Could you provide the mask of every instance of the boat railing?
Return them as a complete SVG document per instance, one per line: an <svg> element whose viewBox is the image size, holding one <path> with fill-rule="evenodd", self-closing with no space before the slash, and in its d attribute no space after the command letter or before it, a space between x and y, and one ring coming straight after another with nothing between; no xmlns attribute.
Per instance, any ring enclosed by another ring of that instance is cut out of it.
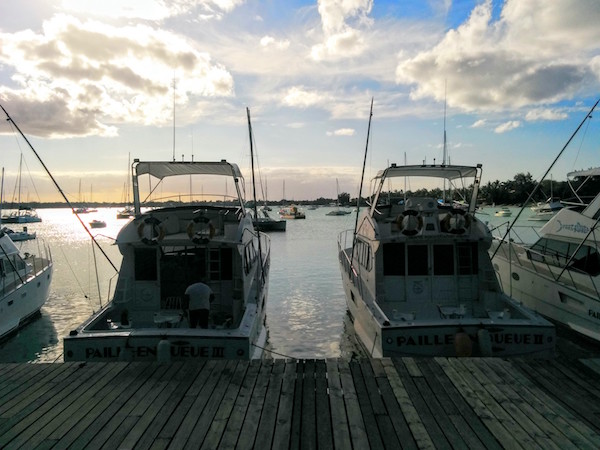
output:
<svg viewBox="0 0 600 450"><path fill-rule="evenodd" d="M552 253L543 253L539 252L527 245L512 239L512 231L500 245L500 238L495 238L499 247L497 252L511 264L515 264L552 278L555 282L561 282L575 289L588 291L597 297L600 297L600 288L597 283L595 277L584 271L569 265L570 257L557 251ZM589 286L580 282L575 279L576 276L589 278ZM526 257L518 257L523 254ZM560 270L559 274L556 270Z"/></svg>
<svg viewBox="0 0 600 450"><path fill-rule="evenodd" d="M359 275L360 268L357 264L352 264L351 257L346 250L349 249L351 250L354 243L354 231L349 229L344 231L339 234L338 243L338 249L339 261L345 272L349 277L352 284L356 286L361 296L363 296L363 287L361 278Z"/></svg>

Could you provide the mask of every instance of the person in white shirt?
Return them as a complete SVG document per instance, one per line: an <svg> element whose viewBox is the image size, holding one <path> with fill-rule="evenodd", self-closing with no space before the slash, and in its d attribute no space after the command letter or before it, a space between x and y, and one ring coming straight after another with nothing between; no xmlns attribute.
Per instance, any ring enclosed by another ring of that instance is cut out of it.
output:
<svg viewBox="0 0 600 450"><path fill-rule="evenodd" d="M210 304L214 299L214 295L210 287L204 283L198 282L187 287L185 294L188 298L189 322L191 328L195 328L199 324L200 328L208 328Z"/></svg>

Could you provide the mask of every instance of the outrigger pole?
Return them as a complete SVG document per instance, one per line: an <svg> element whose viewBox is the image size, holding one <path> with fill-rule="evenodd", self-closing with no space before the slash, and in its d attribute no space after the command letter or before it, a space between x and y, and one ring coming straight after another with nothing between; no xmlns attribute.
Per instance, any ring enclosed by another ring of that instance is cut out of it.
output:
<svg viewBox="0 0 600 450"><path fill-rule="evenodd" d="M367 134L366 145L364 156L361 179L357 201L357 207L353 237L352 252L350 262L350 270L353 270L352 263L354 254L354 250L356 241L358 222L360 207L360 202L362 194L362 190L363 186L365 169L370 135L371 121L373 113L373 106L374 98L372 98L370 109Z"/></svg>
<svg viewBox="0 0 600 450"><path fill-rule="evenodd" d="M514 225L520 216L525 207L531 200L534 194L538 189L541 185L541 183L546 177L568 146L585 122L592 117L592 113L600 101L599 98L589 111L576 129L572 134L559 153L554 160L538 183L529 195L523 206L513 221L509 225L504 235L495 250L491 257L492 260L499 249L501 245L505 240Z"/></svg>
<svg viewBox="0 0 600 450"><path fill-rule="evenodd" d="M77 218L94 243L117 273L118 271L117 267L113 263L86 226L77 213L76 215L74 208L63 191L30 142L2 105L0 103L0 107L7 117L7 120L12 123L23 138L38 160L63 198L67 204L75 214Z"/></svg>

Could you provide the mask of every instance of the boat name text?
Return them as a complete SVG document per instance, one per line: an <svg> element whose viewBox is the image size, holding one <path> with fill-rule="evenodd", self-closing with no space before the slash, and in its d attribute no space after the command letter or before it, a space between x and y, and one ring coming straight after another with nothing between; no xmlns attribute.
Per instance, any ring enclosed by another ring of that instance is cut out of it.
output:
<svg viewBox="0 0 600 450"><path fill-rule="evenodd" d="M600 313L599 311L595 311L591 309L588 310L588 315L596 319L600 319Z"/></svg>
<svg viewBox="0 0 600 450"><path fill-rule="evenodd" d="M454 345L455 334L433 335L404 336L397 336L397 347L408 346L425 346L448 345ZM521 344L544 345L544 334L517 333L490 333L491 344ZM477 337L470 335L470 337L473 341L477 341Z"/></svg>
<svg viewBox="0 0 600 450"><path fill-rule="evenodd" d="M219 347L200 346L186 345L172 345L170 348L170 355L174 358L223 358L225 355L225 347ZM111 358L115 358L119 357L123 350L121 347L109 347L96 348L91 346L85 349L86 359ZM149 358L157 356L157 347L147 346L137 346L126 348L133 358Z"/></svg>
<svg viewBox="0 0 600 450"><path fill-rule="evenodd" d="M589 233L590 229L587 225L583 225L578 222L575 224L563 224L561 221L557 220L558 224L558 228L557 232L559 232L563 230L563 229L572 232L576 233L585 234Z"/></svg>

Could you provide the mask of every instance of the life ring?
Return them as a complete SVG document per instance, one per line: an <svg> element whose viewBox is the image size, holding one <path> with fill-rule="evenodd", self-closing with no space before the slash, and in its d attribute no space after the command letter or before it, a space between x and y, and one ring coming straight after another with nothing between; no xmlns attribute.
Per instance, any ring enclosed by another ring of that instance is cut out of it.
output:
<svg viewBox="0 0 600 450"><path fill-rule="evenodd" d="M138 226L137 231L138 235L143 243L149 245L155 245L164 239L165 235L164 227L161 226L161 221L155 217L146 217ZM150 225L150 238L145 236L145 231L146 225Z"/></svg>
<svg viewBox="0 0 600 450"><path fill-rule="evenodd" d="M215 228L211 221L207 216L200 215L193 218L189 223L186 229L187 234L190 239L196 244L206 243L215 236ZM196 224L202 224L206 226L196 232ZM205 231L208 228L208 236Z"/></svg>
<svg viewBox="0 0 600 450"><path fill-rule="evenodd" d="M461 209L453 209L448 212L440 222L440 227L443 232L454 234L464 234L471 224L472 220L472 216L465 211Z"/></svg>
<svg viewBox="0 0 600 450"><path fill-rule="evenodd" d="M423 226L423 219L419 212L415 210L409 209L398 215L396 219L396 224L399 230L405 235L409 236L413 236L419 233Z"/></svg>

